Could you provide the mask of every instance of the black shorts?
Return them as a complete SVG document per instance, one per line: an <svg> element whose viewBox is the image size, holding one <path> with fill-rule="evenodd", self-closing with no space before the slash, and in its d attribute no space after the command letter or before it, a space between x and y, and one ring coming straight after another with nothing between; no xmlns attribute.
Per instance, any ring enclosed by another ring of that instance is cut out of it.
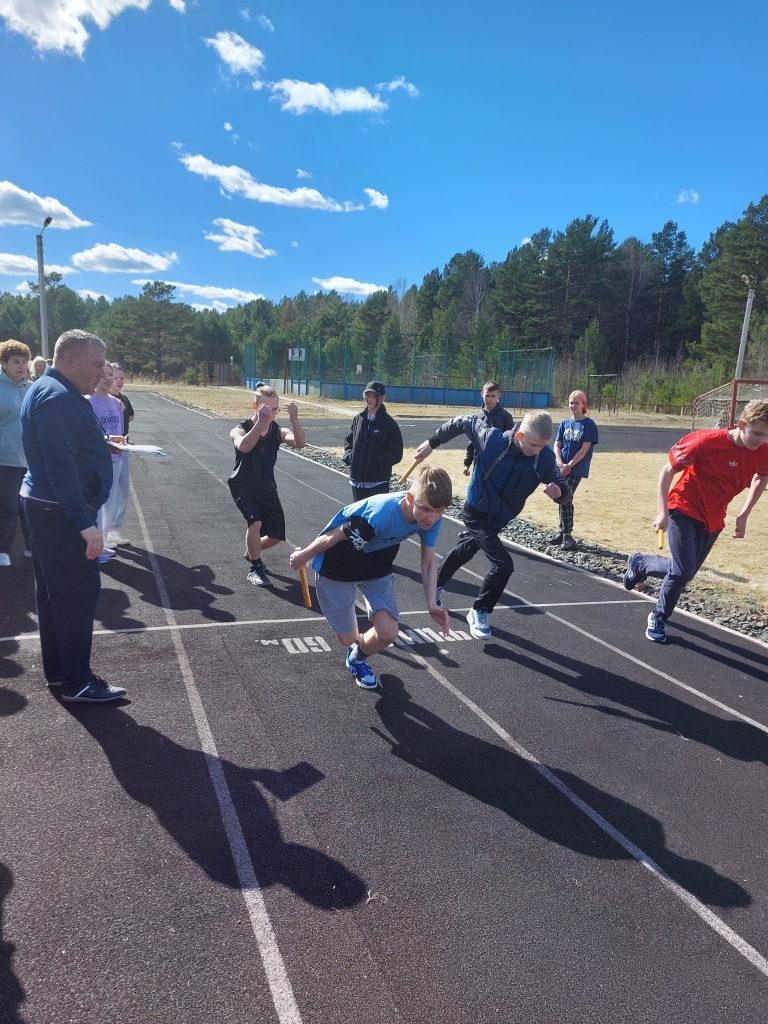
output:
<svg viewBox="0 0 768 1024"><path fill-rule="evenodd" d="M286 540L284 512L276 491L261 492L257 495L238 487L236 483L232 482L229 485L233 499L249 526L257 522L262 524L261 533L271 538L282 541Z"/></svg>

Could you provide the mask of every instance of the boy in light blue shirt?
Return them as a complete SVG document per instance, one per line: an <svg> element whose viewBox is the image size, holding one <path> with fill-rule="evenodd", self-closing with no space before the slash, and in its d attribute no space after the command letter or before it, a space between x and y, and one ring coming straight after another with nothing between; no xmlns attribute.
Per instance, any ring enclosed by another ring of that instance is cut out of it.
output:
<svg viewBox="0 0 768 1024"><path fill-rule="evenodd" d="M415 534L420 536L422 577L429 613L445 634L449 632L449 617L436 596L437 576L435 549L441 518L452 497L452 482L446 471L435 467L423 467L415 474L410 491L372 496L342 508L312 543L291 555L291 567L297 571L311 563L316 572L316 591L322 611L343 646L347 647L346 664L359 687L374 690L378 684L377 679L366 659L383 650L398 637L400 614L391 570L401 542ZM358 588L364 598L372 627L360 636L354 601Z"/></svg>

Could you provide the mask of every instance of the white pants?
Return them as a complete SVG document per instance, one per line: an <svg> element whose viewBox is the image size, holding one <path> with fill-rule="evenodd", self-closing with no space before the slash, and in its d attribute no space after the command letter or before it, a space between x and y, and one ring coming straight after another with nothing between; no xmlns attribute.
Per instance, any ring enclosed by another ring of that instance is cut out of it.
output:
<svg viewBox="0 0 768 1024"><path fill-rule="evenodd" d="M120 496L111 530L120 530L123 525L125 515L130 491L130 459L129 455L126 451L120 461L122 467L119 477L119 488Z"/></svg>
<svg viewBox="0 0 768 1024"><path fill-rule="evenodd" d="M128 460L124 457L112 463L112 470L113 474L112 485L108 499L98 512L97 524L105 540L109 531L114 528L119 504L121 499L120 479L122 475L123 466Z"/></svg>

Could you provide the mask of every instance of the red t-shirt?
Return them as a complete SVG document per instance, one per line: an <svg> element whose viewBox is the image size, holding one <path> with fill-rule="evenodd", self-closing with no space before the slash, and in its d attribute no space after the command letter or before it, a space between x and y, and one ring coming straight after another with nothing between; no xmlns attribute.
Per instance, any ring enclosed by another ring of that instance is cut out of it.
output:
<svg viewBox="0 0 768 1024"><path fill-rule="evenodd" d="M695 431L686 435L669 450L669 460L674 469L683 470L682 474L669 490L668 509L677 509L692 518L704 523L707 533L723 530L727 508L732 499L750 485L755 474L768 476L768 442L753 450L738 446L731 440L727 429Z"/></svg>

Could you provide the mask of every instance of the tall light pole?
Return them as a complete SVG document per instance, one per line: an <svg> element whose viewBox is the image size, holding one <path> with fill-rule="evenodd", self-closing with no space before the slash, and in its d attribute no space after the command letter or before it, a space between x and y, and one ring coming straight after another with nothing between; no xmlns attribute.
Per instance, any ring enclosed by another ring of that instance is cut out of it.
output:
<svg viewBox="0 0 768 1024"><path fill-rule="evenodd" d="M754 289L750 288L748 294L741 336L735 376L737 380L742 378L744 360L752 307L755 295ZM742 275L741 280L748 285L750 280L747 275Z"/></svg>
<svg viewBox="0 0 768 1024"><path fill-rule="evenodd" d="M45 282L43 248L43 231L53 221L50 216L45 219L40 233L36 236L37 244L39 299L41 330L41 354L45 359L49 359L48 326L45 293Z"/></svg>

